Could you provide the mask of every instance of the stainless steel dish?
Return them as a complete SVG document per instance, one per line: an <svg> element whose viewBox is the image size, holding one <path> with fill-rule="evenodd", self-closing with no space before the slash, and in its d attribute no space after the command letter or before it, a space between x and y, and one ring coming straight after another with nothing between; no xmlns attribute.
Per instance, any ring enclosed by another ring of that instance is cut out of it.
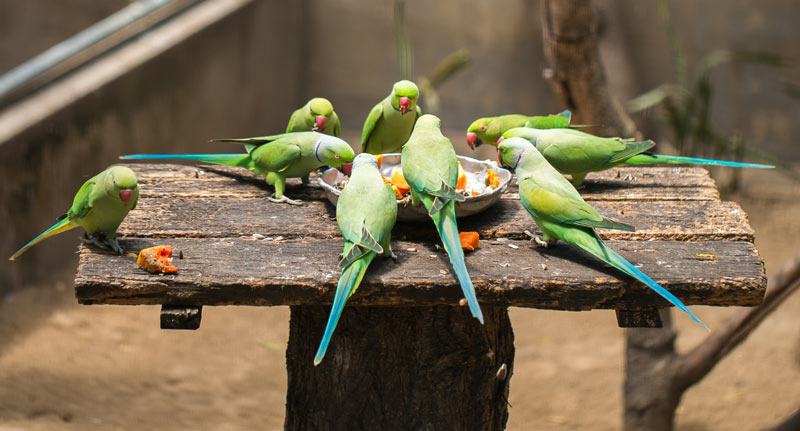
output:
<svg viewBox="0 0 800 431"><path fill-rule="evenodd" d="M457 156L467 177L467 185L485 185L487 174L487 169L494 169L498 176L500 182L497 188L493 189L485 187L480 195L466 197L464 201L455 202L456 217L463 217L479 213L483 211L498 201L510 183L512 175L508 170L498 167L492 162L478 160L464 156ZM336 205L341 190L336 186L349 178L337 169L332 168L325 171L319 179L319 183L325 192L328 199L332 204ZM422 204L413 205L409 202L398 200L398 221L415 221L428 219L427 212ZM381 172L385 177L390 178L393 172L400 167L401 154L397 153L384 154L381 165Z"/></svg>

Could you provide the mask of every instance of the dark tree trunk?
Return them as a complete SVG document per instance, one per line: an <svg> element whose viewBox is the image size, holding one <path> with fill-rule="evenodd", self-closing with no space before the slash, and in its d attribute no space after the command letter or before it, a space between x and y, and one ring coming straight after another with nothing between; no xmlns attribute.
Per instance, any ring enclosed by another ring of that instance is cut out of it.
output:
<svg viewBox="0 0 800 431"><path fill-rule="evenodd" d="M287 350L288 388L285 430L504 430L508 416L507 401L514 354L512 330L506 307L483 305L485 325L472 318L465 307L442 306L422 307L345 307L324 359L319 366L314 367L313 359L330 311L330 306L291 306L290 336Z"/></svg>
<svg viewBox="0 0 800 431"><path fill-rule="evenodd" d="M613 95L609 93L604 70L600 57L597 42L597 18L591 0L544 0L542 10L544 53L550 67L544 71L544 76L551 84L555 92L565 106L573 112L574 122L601 126L602 133L611 136L632 137L636 132L636 126Z"/></svg>

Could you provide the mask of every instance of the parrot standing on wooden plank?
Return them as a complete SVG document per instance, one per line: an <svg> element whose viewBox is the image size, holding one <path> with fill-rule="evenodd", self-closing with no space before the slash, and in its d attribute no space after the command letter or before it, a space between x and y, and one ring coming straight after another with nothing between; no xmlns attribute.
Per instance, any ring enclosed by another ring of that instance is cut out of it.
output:
<svg viewBox="0 0 800 431"><path fill-rule="evenodd" d="M414 204L422 201L437 229L468 303L472 315L483 323L483 316L475 295L475 291L465 264L464 255L460 242L455 213L455 201L462 201L466 198L456 191L458 172L458 161L451 142L440 132L440 119L432 115L422 115L416 124L410 138L402 150L401 165L403 174L410 187L411 198Z"/></svg>
<svg viewBox="0 0 800 431"><path fill-rule="evenodd" d="M656 145L652 140L634 141L633 139L607 138L598 137L581 131L561 128L544 130L520 127L506 131L500 140L512 137L521 137L531 142L551 165L561 173L571 175L573 183L576 187L580 187L587 173L605 170L620 165L685 164L727 166L734 167L775 168L771 165L755 164L686 157L652 154L640 154Z"/></svg>
<svg viewBox="0 0 800 431"><path fill-rule="evenodd" d="M381 254L386 257L396 258L390 248L390 236L397 217L397 203L390 184L385 184L378 168L377 160L372 154L362 153L354 159L351 177L338 199L336 214L337 223L344 238L344 248L340 265L342 269L326 328L313 363L317 366L323 359L333 332L337 324L346 301L357 289L370 263L376 255Z"/></svg>
<svg viewBox="0 0 800 431"><path fill-rule="evenodd" d="M275 187L275 196L267 198L274 202L284 202L294 205L302 205L300 201L293 200L284 195L286 178L301 178L304 184L308 183L308 178L311 171L325 165L336 167L353 160L355 154L349 144L340 138L315 132L295 132L277 135L236 139L216 139L211 142L226 142L243 143L248 153L226 154L140 154L119 157L124 160L165 160L169 159L188 160L246 168L258 174L265 174L267 184Z"/></svg>
<svg viewBox="0 0 800 431"><path fill-rule="evenodd" d="M122 255L123 249L115 238L116 231L130 210L136 207L139 193L136 175L131 169L123 166L112 166L86 181L81 187L75 196L72 206L66 214L60 217L57 223L36 237L17 251L8 260L14 260L29 248L44 239L81 225L86 230L83 241L97 246L102 249L112 250Z"/></svg>
<svg viewBox="0 0 800 431"><path fill-rule="evenodd" d="M390 95L374 106L368 115L363 127L361 143L363 152L377 155L387 153L398 152L410 137L416 121L422 114L417 102L419 94L418 86L409 80L401 80L394 84Z"/></svg>
<svg viewBox="0 0 800 431"><path fill-rule="evenodd" d="M551 166L534 145L522 138L509 138L501 141L498 147L498 156L501 162L513 169L518 179L520 199L524 207L530 214L542 232L542 239L535 238L538 244L545 246L553 244L560 240L576 245L608 264L645 284L678 308L688 313L691 318L708 329L706 325L699 319L676 297L614 251L606 246L597 233L594 228L603 228L633 231L633 227L604 218L592 207L585 202L575 188L557 171Z"/></svg>
<svg viewBox="0 0 800 431"><path fill-rule="evenodd" d="M471 123L467 132L467 142L471 149L477 148L485 142L496 146L496 143L503 133L513 128L520 127L525 127L542 129L561 128L565 128L570 127L571 113L568 109L558 114L552 114L545 116L528 116L520 114L510 114L491 117L480 118Z"/></svg>
<svg viewBox="0 0 800 431"><path fill-rule="evenodd" d="M324 98L317 97L311 99L302 107L294 111L289 120L287 127L286 132L314 131L338 137L341 129L339 118L335 112L330 101Z"/></svg>

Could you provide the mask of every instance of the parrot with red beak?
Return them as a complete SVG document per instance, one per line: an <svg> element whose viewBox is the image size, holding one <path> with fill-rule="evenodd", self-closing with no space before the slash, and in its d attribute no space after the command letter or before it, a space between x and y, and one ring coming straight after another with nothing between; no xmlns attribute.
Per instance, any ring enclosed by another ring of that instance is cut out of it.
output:
<svg viewBox="0 0 800 431"><path fill-rule="evenodd" d="M136 207L139 195L137 177L131 169L123 166L112 166L91 178L84 183L75 196L72 206L66 214L60 217L58 222L26 244L8 259L14 260L29 248L44 239L81 225L86 231L82 240L88 244L92 244L102 249L109 250L122 254L123 250L115 238L116 231L130 210Z"/></svg>
<svg viewBox="0 0 800 431"><path fill-rule="evenodd" d="M417 103L419 96L419 90L415 83L408 80L402 80L395 83L389 96L388 96L373 107L368 116L363 127L361 144L363 152L377 155L385 153L399 152L410 136L417 119L423 114Z"/></svg>
<svg viewBox="0 0 800 431"><path fill-rule="evenodd" d="M558 114L552 114L545 116L530 116L518 114L510 114L491 117L480 118L471 123L468 128L466 137L469 147L474 150L485 142L490 144L496 146L498 140L505 131L517 127L524 127L540 129L563 128L578 128L586 126L580 126L570 125L571 113L568 109Z"/></svg>
<svg viewBox="0 0 800 431"><path fill-rule="evenodd" d="M303 107L299 108L292 113L287 126L286 132L315 131L321 133L338 137L341 129L339 118L335 112L330 101L324 98L317 97L309 100Z"/></svg>

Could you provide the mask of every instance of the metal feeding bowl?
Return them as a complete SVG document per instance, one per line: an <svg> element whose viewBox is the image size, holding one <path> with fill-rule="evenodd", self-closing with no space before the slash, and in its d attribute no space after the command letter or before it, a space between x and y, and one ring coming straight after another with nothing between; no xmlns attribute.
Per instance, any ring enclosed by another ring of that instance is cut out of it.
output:
<svg viewBox="0 0 800 431"><path fill-rule="evenodd" d="M483 211L498 201L510 183L512 175L508 170L499 167L488 161L480 161L466 156L457 156L467 178L467 187L472 188L481 194L473 196L466 196L464 201L455 202L456 217L463 217L479 213ZM330 168L324 172L319 181L329 201L335 206L341 191L342 186L349 178L338 169ZM427 212L422 204L412 205L410 201L398 200L398 221L420 221L429 219ZM397 153L388 153L383 155L380 170L384 177L390 178L396 169L400 168L401 154ZM497 188L486 187L487 169L493 169L498 176L499 184Z"/></svg>

